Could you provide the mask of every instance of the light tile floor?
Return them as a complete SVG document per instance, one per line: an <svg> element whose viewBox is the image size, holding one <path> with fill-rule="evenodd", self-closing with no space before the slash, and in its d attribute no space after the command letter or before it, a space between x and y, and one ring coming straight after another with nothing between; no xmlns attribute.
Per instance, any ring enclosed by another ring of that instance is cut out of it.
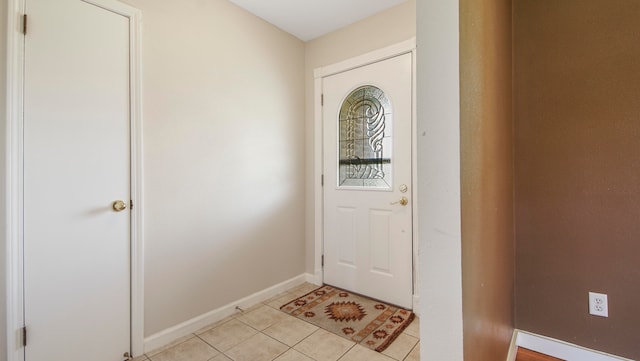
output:
<svg viewBox="0 0 640 361"><path fill-rule="evenodd" d="M185 337L167 346L133 359L138 361L315 361L419 361L419 321L417 317L398 338L382 353L375 352L280 311L280 306L315 289L316 285L305 283L245 311L234 315Z"/></svg>

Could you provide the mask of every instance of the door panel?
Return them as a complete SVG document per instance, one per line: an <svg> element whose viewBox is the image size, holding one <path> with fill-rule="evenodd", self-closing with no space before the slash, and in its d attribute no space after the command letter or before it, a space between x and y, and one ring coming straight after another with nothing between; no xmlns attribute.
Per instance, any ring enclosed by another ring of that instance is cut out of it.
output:
<svg viewBox="0 0 640 361"><path fill-rule="evenodd" d="M130 349L130 211L115 212L111 203L118 199L130 203L129 22L127 18L79 0L28 0L29 32L25 39L24 182L24 261L25 321L29 334L25 355L27 361L75 360L120 361Z"/></svg>
<svg viewBox="0 0 640 361"><path fill-rule="evenodd" d="M356 213L356 208L337 207L338 214L337 221L337 226L338 232L336 232L336 240L342 245L338 250L339 253L338 260L341 265L348 266L355 266L356 260L357 241L356 236L357 232L355 219Z"/></svg>
<svg viewBox="0 0 640 361"><path fill-rule="evenodd" d="M408 308L412 308L412 205L398 202L403 197L411 201L412 162L411 158L412 92L412 54L406 54L323 78L323 169L325 184L323 189L324 203L324 279L326 283Z"/></svg>
<svg viewBox="0 0 640 361"><path fill-rule="evenodd" d="M372 271L383 273L390 276L392 271L390 261L390 255L392 251L390 241L391 236L390 231L390 225L393 212L381 210L370 210L369 221L370 233L370 245L371 253L370 258Z"/></svg>

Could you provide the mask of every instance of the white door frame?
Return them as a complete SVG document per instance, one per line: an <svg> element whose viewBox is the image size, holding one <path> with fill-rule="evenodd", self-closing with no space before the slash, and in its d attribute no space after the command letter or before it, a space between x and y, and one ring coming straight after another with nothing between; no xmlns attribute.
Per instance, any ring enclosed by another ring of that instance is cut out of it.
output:
<svg viewBox="0 0 640 361"><path fill-rule="evenodd" d="M416 220L418 207L416 207L418 195L417 168L417 144L416 79L416 38L411 39L377 50L330 65L314 69L314 136L315 140L314 151L314 263L314 282L318 284L323 283L322 257L323 253L323 187L322 183L323 165L323 133L322 129L323 113L322 102L323 78L404 54L411 53L413 66L412 73L412 186L412 199L410 203L412 208L413 220L413 304L414 312L419 310L418 277L418 229Z"/></svg>
<svg viewBox="0 0 640 361"><path fill-rule="evenodd" d="M22 32L22 16L25 11L25 0L9 0L7 10L7 41L6 158L6 270L7 361L24 361L21 330L24 324L23 253L23 145L23 97L24 45L25 37ZM141 46L141 11L116 0L81 0L129 18L130 24L130 97L131 157L131 198L134 206L131 213L131 352L135 357L143 353L144 330L143 269L143 184L142 143Z"/></svg>

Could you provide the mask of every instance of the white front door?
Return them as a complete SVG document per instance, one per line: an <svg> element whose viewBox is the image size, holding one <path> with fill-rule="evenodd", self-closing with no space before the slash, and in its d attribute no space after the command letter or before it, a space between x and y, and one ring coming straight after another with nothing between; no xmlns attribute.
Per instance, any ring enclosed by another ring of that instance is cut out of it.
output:
<svg viewBox="0 0 640 361"><path fill-rule="evenodd" d="M348 71L322 78L323 104L324 244L324 282L328 284L407 308L412 308L412 172L412 55L408 53Z"/></svg>
<svg viewBox="0 0 640 361"><path fill-rule="evenodd" d="M26 361L121 361L131 347L130 322L130 135L129 22L128 18L80 0L27 0L28 32L25 38L24 107L24 319L28 334L25 356ZM123 200L128 209L117 212L112 205L115 200Z"/></svg>

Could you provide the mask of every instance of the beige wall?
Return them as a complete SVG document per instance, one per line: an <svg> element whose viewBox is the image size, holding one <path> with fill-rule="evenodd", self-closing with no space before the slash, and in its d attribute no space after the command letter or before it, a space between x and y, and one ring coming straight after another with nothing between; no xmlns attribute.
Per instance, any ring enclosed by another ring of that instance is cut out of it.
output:
<svg viewBox="0 0 640 361"><path fill-rule="evenodd" d="M640 359L638 332L640 296L640 241L640 61L640 2L636 0L544 0L515 0L514 4L515 126L517 263L516 282L516 324L518 328L634 359ZM588 291L608 293L609 318L588 315Z"/></svg>
<svg viewBox="0 0 640 361"><path fill-rule="evenodd" d="M416 22L415 15L415 0L410 0L402 4L377 14L351 25L305 43L305 79L306 129L305 134L306 188L306 269L308 273L314 274L314 219L315 215L314 206L314 149L317 137L314 131L314 82L313 71L317 68L335 63L415 37Z"/></svg>
<svg viewBox="0 0 640 361"><path fill-rule="evenodd" d="M506 360L514 323L514 278L515 266L513 200L512 93L512 61L511 0L461 0L460 14L461 132L462 250L462 275L464 327L464 348L465 360L482 361Z"/></svg>
<svg viewBox="0 0 640 361"><path fill-rule="evenodd" d="M304 95L304 43L224 0L127 0L143 12L143 81L145 208L145 335L148 336L303 273L304 269Z"/></svg>

